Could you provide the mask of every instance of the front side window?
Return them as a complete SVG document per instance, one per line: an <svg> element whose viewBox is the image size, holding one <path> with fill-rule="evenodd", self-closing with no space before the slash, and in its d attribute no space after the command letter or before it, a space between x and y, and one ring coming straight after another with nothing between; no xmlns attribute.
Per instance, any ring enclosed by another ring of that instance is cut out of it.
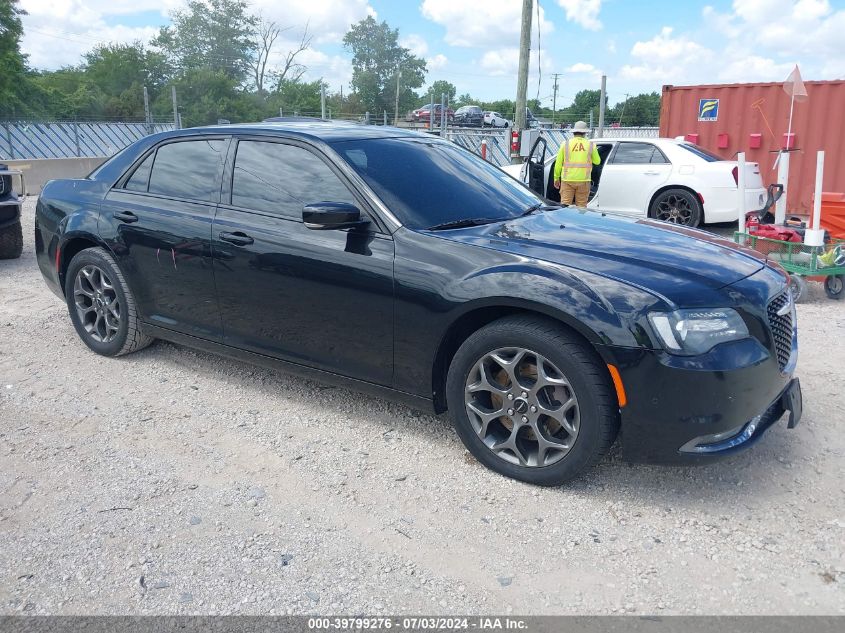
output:
<svg viewBox="0 0 845 633"><path fill-rule="evenodd" d="M652 162L652 157L655 151L655 147L648 143L644 143L623 142L620 143L612 160L612 164L647 164Z"/></svg>
<svg viewBox="0 0 845 633"><path fill-rule="evenodd" d="M219 172L225 157L226 141L219 139L203 139L170 143L161 146L157 149L149 181L149 192L162 195L212 202L217 201L219 194Z"/></svg>
<svg viewBox="0 0 845 633"><path fill-rule="evenodd" d="M498 168L452 143L433 139L399 138L384 138L335 142L332 146L368 184L404 225L414 229L423 229L442 224L472 219L507 220L519 216L528 208L543 203L542 199Z"/></svg>
<svg viewBox="0 0 845 633"><path fill-rule="evenodd" d="M263 141L240 141L237 148L232 185L232 205L301 220L303 206L318 202L344 202L357 205L355 198L344 184L325 162L306 149L297 146Z"/></svg>

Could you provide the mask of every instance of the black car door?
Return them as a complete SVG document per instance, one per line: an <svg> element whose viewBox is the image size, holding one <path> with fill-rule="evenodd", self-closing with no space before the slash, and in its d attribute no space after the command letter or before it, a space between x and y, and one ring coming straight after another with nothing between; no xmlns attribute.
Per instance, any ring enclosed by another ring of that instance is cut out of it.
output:
<svg viewBox="0 0 845 633"><path fill-rule="evenodd" d="M224 182L224 194L213 225L213 246L216 281L226 343L248 350L383 385L391 384L393 365L393 239L374 222L364 229L310 230L302 222L302 207L313 202L345 202L354 204L365 213L371 213L364 199L354 191L345 176L319 151L297 141L265 138L241 138L230 151Z"/></svg>
<svg viewBox="0 0 845 633"><path fill-rule="evenodd" d="M227 137L174 138L153 148L137 162L107 195L102 209L99 226L101 236L109 242L134 293L142 319L158 326L213 340L221 340L222 332L212 268L211 247L211 225L220 193L222 173L229 141Z"/></svg>

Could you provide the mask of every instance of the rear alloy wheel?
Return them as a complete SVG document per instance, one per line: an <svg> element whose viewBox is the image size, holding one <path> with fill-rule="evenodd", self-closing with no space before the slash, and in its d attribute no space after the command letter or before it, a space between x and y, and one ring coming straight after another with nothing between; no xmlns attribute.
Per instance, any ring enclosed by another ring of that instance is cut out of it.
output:
<svg viewBox="0 0 845 633"><path fill-rule="evenodd" d="M689 191L682 189L669 189L659 194L652 203L649 212L650 217L659 220L690 227L696 227L702 222L702 207L700 201Z"/></svg>
<svg viewBox="0 0 845 633"><path fill-rule="evenodd" d="M70 262L66 276L65 294L71 319L78 334L85 344L95 352L107 356L118 356L138 350L150 344L152 339L141 331L134 298L122 274L112 256L103 248L91 248L79 252Z"/></svg>
<svg viewBox="0 0 845 633"><path fill-rule="evenodd" d="M615 438L618 427L618 406L606 369L594 352L555 321L520 315L495 321L471 335L458 350L450 366L447 382L447 404L456 430L467 448L481 463L503 475L538 485L559 485L581 474L606 453Z"/></svg>
<svg viewBox="0 0 845 633"><path fill-rule="evenodd" d="M830 275L825 278L824 284L824 288L828 298L836 300L842 300L845 295L845 275Z"/></svg>

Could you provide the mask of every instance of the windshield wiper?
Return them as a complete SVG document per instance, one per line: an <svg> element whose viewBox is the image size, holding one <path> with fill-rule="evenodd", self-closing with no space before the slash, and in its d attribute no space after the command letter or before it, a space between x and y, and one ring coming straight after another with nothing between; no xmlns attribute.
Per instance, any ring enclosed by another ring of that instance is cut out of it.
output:
<svg viewBox="0 0 845 633"><path fill-rule="evenodd" d="M463 219L455 220L431 226L427 230L435 231L484 225L506 220L501 218L467 218Z"/></svg>
<svg viewBox="0 0 845 633"><path fill-rule="evenodd" d="M521 213L519 217L524 217L535 213L540 210L549 210L561 208L561 206L556 204L537 203L537 204L531 206Z"/></svg>

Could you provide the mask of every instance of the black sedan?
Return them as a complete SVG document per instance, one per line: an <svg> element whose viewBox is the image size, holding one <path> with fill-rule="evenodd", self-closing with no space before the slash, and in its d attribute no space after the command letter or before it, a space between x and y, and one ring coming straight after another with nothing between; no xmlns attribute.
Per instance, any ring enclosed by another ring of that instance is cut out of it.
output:
<svg viewBox="0 0 845 633"><path fill-rule="evenodd" d="M673 462L704 461L748 447L789 410L789 427L801 417L800 387L793 375L797 353L795 313L785 274L754 253L700 231L553 205L483 160L447 141L397 129L313 123L262 124L188 129L150 136L125 149L85 179L52 181L43 189L36 210L36 255L46 283L66 304L79 337L95 352L112 357L132 352L159 338L336 382L440 413L448 410L460 437L474 456L494 471L535 484L557 485L585 471L607 452L621 430L622 454L630 459Z"/></svg>

